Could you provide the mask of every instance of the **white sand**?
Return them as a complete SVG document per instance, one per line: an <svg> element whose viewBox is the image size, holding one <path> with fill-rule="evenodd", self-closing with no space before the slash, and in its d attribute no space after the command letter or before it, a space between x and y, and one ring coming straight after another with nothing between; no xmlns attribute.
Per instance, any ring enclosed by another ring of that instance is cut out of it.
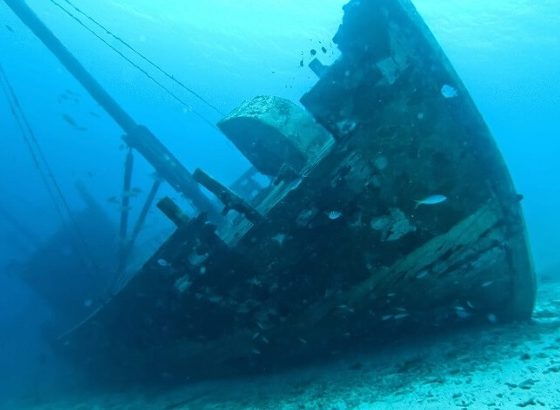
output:
<svg viewBox="0 0 560 410"><path fill-rule="evenodd" d="M179 389L155 392L135 391L107 394L76 394L41 404L18 402L5 403L3 408L10 409L62 410L111 409L313 409L335 410L352 409L514 409L523 408L560 409L560 281L541 284L538 303L533 323L497 325L484 329L466 329L452 334L440 335L429 340L367 354L354 355L329 364L278 375L231 381L217 381L192 384Z"/></svg>

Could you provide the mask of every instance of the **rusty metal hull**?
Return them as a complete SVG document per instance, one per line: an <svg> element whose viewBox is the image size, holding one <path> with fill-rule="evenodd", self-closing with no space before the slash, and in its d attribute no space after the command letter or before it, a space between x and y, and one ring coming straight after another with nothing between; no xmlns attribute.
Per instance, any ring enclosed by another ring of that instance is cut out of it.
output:
<svg viewBox="0 0 560 410"><path fill-rule="evenodd" d="M94 373L126 379L144 379L181 376L208 377L269 370L312 357L331 354L359 344L383 343L404 335L471 322L528 319L532 312L535 295L535 282L519 200L504 163L485 124L462 83L409 1L355 1L346 5L344 21L335 39L343 55L322 73L318 82L300 101L333 138L294 179L282 180L257 196L252 204L265 219L252 223L241 216L229 217L227 224L216 228L201 215L179 228L141 270L102 310L56 342L60 351ZM419 205L416 201L434 194L445 195L446 201L433 205Z"/></svg>

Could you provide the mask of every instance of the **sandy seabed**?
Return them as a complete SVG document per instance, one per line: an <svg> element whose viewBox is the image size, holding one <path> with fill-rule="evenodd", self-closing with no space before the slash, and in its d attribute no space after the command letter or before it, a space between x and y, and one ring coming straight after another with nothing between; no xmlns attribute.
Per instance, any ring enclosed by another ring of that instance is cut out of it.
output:
<svg viewBox="0 0 560 410"><path fill-rule="evenodd" d="M404 344L373 353L355 355L334 361L327 365L316 366L275 375L223 381L200 382L165 391L152 391L138 390L115 393L73 393L41 403L22 400L0 403L0 408L18 410L101 410L148 409L169 410L192 409L280 409L284 410L407 409L515 409L523 408L560 409L560 281L546 281L540 285L538 301L533 320L529 323L499 324L480 329L468 329L442 335L417 343Z"/></svg>

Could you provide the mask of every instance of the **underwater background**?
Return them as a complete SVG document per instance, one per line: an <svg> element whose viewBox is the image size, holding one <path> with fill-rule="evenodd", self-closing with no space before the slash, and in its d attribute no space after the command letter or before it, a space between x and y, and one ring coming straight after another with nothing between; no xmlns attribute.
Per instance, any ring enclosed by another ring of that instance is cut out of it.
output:
<svg viewBox="0 0 560 410"><path fill-rule="evenodd" d="M250 165L212 124L243 102L257 95L276 95L296 102L317 80L307 66L315 49L325 64L334 61L339 53L331 40L342 18L343 0L224 0L155 2L147 0L76 0L72 3L106 26L210 103L206 104L134 55L130 57L166 86L176 97L170 95L78 24L50 0L28 0L29 5L96 78L137 121L149 127L189 169L201 167L225 184L233 182ZM560 4L554 0L469 0L419 0L413 1L462 79L491 130L509 168L523 204L537 274L557 278L560 274L560 185L558 181L560 173ZM120 195L125 154L121 139L122 131L0 0L0 64L10 82L71 209L80 210L83 206L74 185L80 180L117 223L120 209L110 198ZM70 383L68 370L50 353L41 336L41 324L50 318L48 307L11 272L30 255L33 240L46 241L62 224L22 139L5 98L0 98L0 398L30 395L45 396ZM147 257L174 227L155 210L149 216L139 243ZM153 180L151 167L137 157L133 184L141 192L133 201L132 214L137 215ZM124 53L130 52L122 44L99 30L109 44ZM185 206L178 194L166 187L159 196L168 195Z"/></svg>

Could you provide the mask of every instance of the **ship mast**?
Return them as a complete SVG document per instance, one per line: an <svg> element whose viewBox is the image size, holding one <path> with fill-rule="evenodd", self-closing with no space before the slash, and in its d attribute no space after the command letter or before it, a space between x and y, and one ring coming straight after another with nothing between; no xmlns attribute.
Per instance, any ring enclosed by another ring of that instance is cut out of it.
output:
<svg viewBox="0 0 560 410"><path fill-rule="evenodd" d="M208 213L210 219L218 219L218 214L212 203L202 192L189 171L148 128L136 122L95 79L37 16L24 0L3 0L7 5L58 59L64 66L125 132L123 139L129 147L138 151L155 169L158 175L167 182L177 191L182 194L200 211Z"/></svg>

